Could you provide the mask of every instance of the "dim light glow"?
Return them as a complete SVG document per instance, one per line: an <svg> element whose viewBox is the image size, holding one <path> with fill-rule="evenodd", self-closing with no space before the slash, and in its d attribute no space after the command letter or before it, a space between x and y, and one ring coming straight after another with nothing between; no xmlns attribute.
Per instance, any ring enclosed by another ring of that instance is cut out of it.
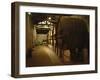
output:
<svg viewBox="0 0 100 80"><path fill-rule="evenodd" d="M48 17L49 20L51 20L51 17Z"/></svg>
<svg viewBox="0 0 100 80"><path fill-rule="evenodd" d="M31 15L31 12L28 12L29 15Z"/></svg>

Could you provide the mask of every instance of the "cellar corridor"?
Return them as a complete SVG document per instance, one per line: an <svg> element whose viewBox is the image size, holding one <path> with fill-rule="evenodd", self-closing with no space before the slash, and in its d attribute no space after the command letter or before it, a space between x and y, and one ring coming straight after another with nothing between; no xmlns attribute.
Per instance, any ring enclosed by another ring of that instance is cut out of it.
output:
<svg viewBox="0 0 100 80"><path fill-rule="evenodd" d="M26 67L43 66L49 66L68 65L85 64L89 64L89 26L89 16L79 15L63 15L51 14L37 13L39 14L34 13L26 12Z"/></svg>

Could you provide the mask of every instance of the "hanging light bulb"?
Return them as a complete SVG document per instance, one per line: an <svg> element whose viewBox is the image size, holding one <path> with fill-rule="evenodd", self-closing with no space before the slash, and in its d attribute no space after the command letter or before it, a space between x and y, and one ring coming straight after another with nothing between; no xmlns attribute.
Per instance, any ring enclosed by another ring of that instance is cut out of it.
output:
<svg viewBox="0 0 100 80"><path fill-rule="evenodd" d="M51 20L51 17L48 17L49 20Z"/></svg>
<svg viewBox="0 0 100 80"><path fill-rule="evenodd" d="M31 12L28 12L29 15L31 15Z"/></svg>

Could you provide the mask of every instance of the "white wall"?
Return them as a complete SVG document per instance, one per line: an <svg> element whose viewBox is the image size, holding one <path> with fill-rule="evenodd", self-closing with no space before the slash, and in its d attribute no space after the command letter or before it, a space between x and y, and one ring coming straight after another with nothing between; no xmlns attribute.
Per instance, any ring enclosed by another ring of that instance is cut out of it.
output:
<svg viewBox="0 0 100 80"><path fill-rule="evenodd" d="M10 72L11 68L10 70L11 66L11 2L16 1L14 0L1 0L0 5L0 80L16 80L16 79L11 77L10 74L11 74ZM17 80L100 80L100 54L98 54L98 58L99 58L98 62L99 72L98 74L86 74L70 75L60 76L46 77L30 78L25 78L27 79L23 78ZM100 14L100 0L15 0L18 1L25 1L46 3L64 4L79 5L97 6L98 6L99 9L98 14ZM98 34L100 35L100 24L98 24ZM100 22L100 16L98 16L98 22ZM100 41L99 43L98 41L98 47L100 48ZM98 40L99 42L100 40L100 36L99 35ZM98 48L98 53L100 53L100 49L99 49Z"/></svg>
<svg viewBox="0 0 100 80"><path fill-rule="evenodd" d="M40 42L44 40L47 40L47 35L45 34L37 34L37 41L41 41Z"/></svg>

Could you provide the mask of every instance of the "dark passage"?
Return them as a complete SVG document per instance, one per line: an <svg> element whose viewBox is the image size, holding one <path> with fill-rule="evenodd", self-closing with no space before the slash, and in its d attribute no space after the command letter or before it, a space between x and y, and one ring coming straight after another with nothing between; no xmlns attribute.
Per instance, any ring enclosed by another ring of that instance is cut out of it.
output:
<svg viewBox="0 0 100 80"><path fill-rule="evenodd" d="M26 65L27 67L42 66L49 66L68 65L85 64L89 64L89 16L87 15L65 15L51 14L33 13L27 12L26 15Z"/></svg>

